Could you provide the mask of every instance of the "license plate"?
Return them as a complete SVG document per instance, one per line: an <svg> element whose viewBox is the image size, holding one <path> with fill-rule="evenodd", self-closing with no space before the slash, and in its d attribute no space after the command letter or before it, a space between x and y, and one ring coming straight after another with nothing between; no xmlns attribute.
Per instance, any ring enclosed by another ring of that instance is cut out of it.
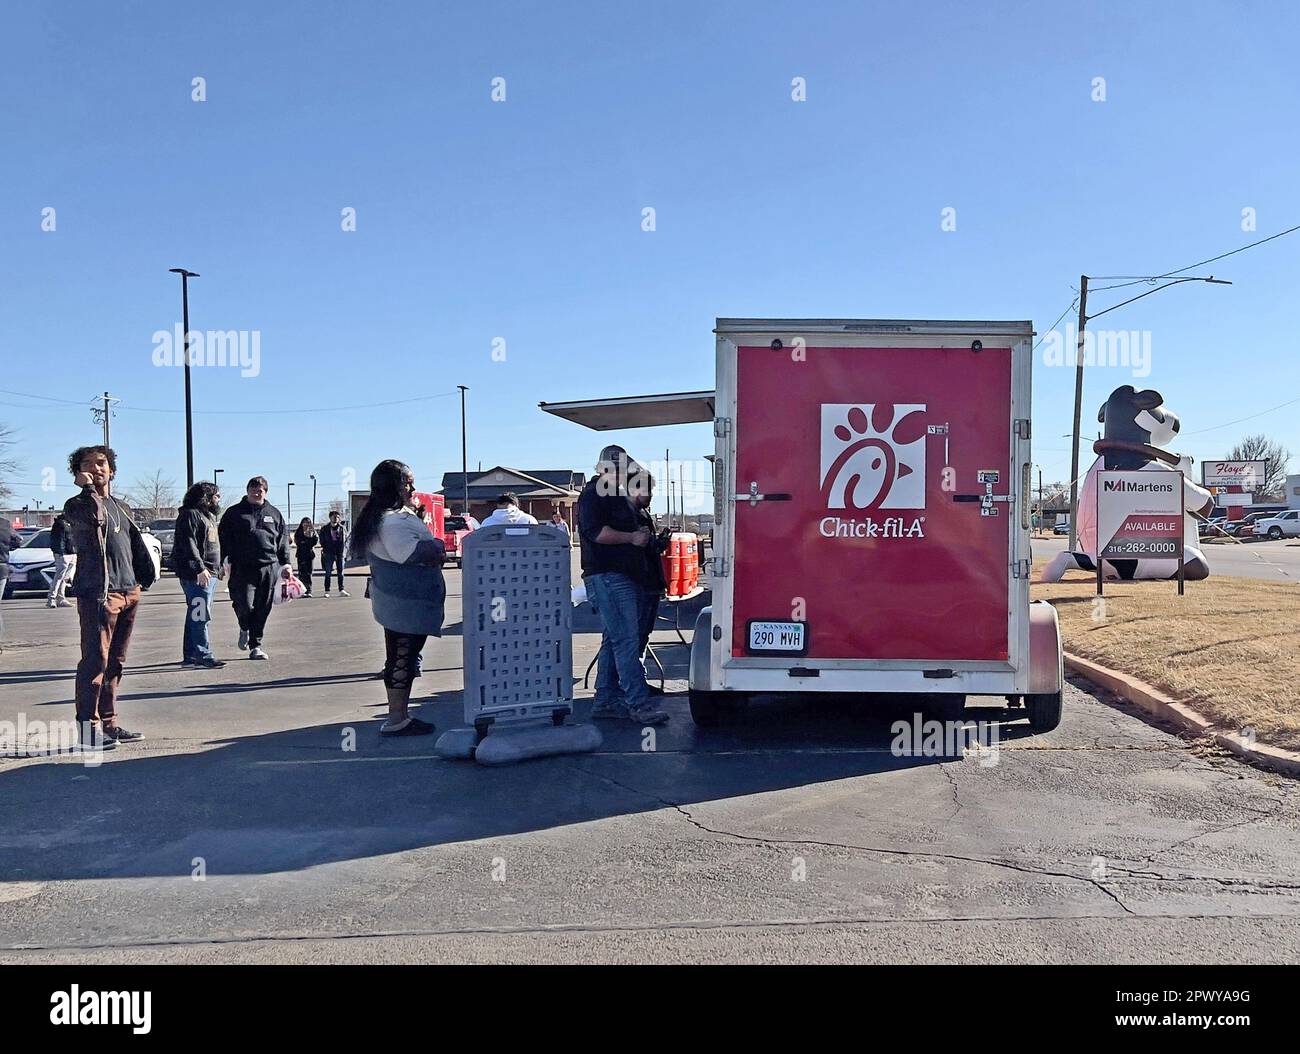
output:
<svg viewBox="0 0 1300 1054"><path fill-rule="evenodd" d="M27 580L27 573L24 571L14 571L9 575L11 584L25 584Z"/></svg>
<svg viewBox="0 0 1300 1054"><path fill-rule="evenodd" d="M797 622L752 621L749 624L749 651L788 654L803 654L806 650L806 624Z"/></svg>

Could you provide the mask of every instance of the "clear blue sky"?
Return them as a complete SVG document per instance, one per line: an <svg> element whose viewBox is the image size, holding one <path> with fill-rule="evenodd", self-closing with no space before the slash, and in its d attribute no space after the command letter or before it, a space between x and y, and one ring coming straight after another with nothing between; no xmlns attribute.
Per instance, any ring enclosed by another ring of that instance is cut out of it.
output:
<svg viewBox="0 0 1300 1054"><path fill-rule="evenodd" d="M1080 274L1150 274L1175 269L1300 222L1299 70L1295 5L716 3L91 3L8 3L0 16L0 335L4 389L81 402L106 389L123 400L112 427L124 484L159 469L184 482L181 371L153 366L153 334L179 322L178 265L202 272L191 286L192 327L260 331L261 374L196 369L196 474L222 466L228 496L251 473L265 474L282 509L287 480L295 480L295 513L316 473L326 502L349 466L364 478L381 457L408 459L423 485L460 466L459 409L454 396L365 411L326 408L470 391L470 464L588 468L606 438L538 412L537 401L712 387L712 326L715 316L1030 318L1044 332L1070 302ZM1208 267L1236 285L1173 288L1108 316L1117 326L1151 331L1151 374L1133 383L1156 387L1195 433L1300 397L1295 311L1300 233ZM37 486L50 466L68 497L65 455L99 433L83 407L0 392L0 420L18 431L18 501L51 498ZM1049 480L1067 478L1073 372L1038 360L1034 380L1036 456ZM1300 403L1244 423L1188 436L1181 448L1198 459L1219 456L1247 430L1267 431L1300 453ZM707 426L617 434L634 452L698 456L712 448ZM1097 370L1087 378L1085 423L1114 386L1132 381L1129 369ZM191 102L191 79L206 77L207 101ZM506 102L490 101L492 77L506 78ZM794 76L807 78L807 102L791 101ZM357 232L340 230L342 208L356 208ZM1242 232L1242 209L1256 209L1257 232ZM956 208L957 230L940 230L943 208ZM657 210L657 231L640 229L645 206ZM43 208L56 208L56 231L41 231ZM1093 77L1105 77L1106 102L1092 101ZM1097 309L1140 289L1096 295ZM298 408L299 414L214 413Z"/></svg>

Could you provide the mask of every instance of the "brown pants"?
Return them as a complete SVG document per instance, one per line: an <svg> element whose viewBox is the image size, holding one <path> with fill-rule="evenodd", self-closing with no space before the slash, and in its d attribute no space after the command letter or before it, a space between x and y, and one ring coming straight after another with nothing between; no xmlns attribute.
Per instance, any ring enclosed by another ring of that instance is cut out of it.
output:
<svg viewBox="0 0 1300 1054"><path fill-rule="evenodd" d="M81 641L81 658L76 675L76 717L79 722L100 721L109 728L116 724L115 698L123 670L141 594L140 588L136 587L128 593L110 593L103 603L96 598L79 597L77 601Z"/></svg>

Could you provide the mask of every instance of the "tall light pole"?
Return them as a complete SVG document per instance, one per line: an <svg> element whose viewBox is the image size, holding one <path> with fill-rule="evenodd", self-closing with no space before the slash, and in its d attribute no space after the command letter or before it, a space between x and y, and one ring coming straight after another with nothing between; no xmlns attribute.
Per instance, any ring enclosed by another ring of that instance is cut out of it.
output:
<svg viewBox="0 0 1300 1054"><path fill-rule="evenodd" d="M1079 453L1085 338L1085 330L1087 323L1112 311L1164 289L1188 282L1203 282L1211 284L1233 284L1227 280L1220 280L1213 277L1177 277L1091 316L1087 315L1086 310L1089 277L1081 274L1077 346L1076 351L1076 369L1071 469L1069 529L1068 550L1075 551L1078 514ZM1137 280L1155 283L1168 275Z"/></svg>
<svg viewBox="0 0 1300 1054"><path fill-rule="evenodd" d="M291 521L292 519L292 488L295 484L292 482L287 483L287 511L286 518Z"/></svg>
<svg viewBox="0 0 1300 1054"><path fill-rule="evenodd" d="M187 479L187 489L194 484L191 392L190 363L190 330L188 308L188 278L200 276L183 268L171 268L169 272L181 274L182 282L184 344L184 373Z"/></svg>
<svg viewBox="0 0 1300 1054"><path fill-rule="evenodd" d="M213 481L214 485L218 485L218 475L226 470L219 468L215 468L213 471Z"/></svg>
<svg viewBox="0 0 1300 1054"><path fill-rule="evenodd" d="M467 458L465 395L468 386L458 385L461 396L462 440L462 478L463 502L462 515L466 517L470 515L468 496Z"/></svg>
<svg viewBox="0 0 1300 1054"><path fill-rule="evenodd" d="M309 474L312 484L312 521L314 527L317 517L317 484L315 474Z"/></svg>

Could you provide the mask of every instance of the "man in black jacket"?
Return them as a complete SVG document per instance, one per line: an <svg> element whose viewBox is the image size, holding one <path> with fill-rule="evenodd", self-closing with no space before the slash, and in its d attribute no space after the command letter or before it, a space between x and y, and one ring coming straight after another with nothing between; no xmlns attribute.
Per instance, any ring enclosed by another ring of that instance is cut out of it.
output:
<svg viewBox="0 0 1300 1054"><path fill-rule="evenodd" d="M350 597L344 586L344 557L348 537L347 532L341 522L340 513L336 510L330 510L328 525L320 529L320 544L324 570L325 590L324 595L327 599L330 595L331 570L336 569L339 592L342 597Z"/></svg>
<svg viewBox="0 0 1300 1054"><path fill-rule="evenodd" d="M127 731L117 723L116 698L142 590L148 589L156 579L156 566L128 507L110 495L110 484L116 473L115 451L103 445L78 448L69 458L69 468L82 492L65 503L63 513L78 560L77 574L69 591L77 599L82 655L76 674L76 714L84 747L106 748L143 738L140 733Z"/></svg>
<svg viewBox="0 0 1300 1054"><path fill-rule="evenodd" d="M60 514L54 519L50 532L50 547L55 559L55 575L47 595L47 608L71 606L65 598L67 587L75 572L76 559L65 518Z"/></svg>
<svg viewBox="0 0 1300 1054"><path fill-rule="evenodd" d="M263 632L272 607L274 590L279 579L291 577L287 526L281 513L266 500L269 485L264 477L256 476L248 481L245 498L224 512L219 525L219 541L222 560L230 564L229 592L240 628L239 649L248 649L249 659L265 659L269 657L261 646Z"/></svg>
<svg viewBox="0 0 1300 1054"><path fill-rule="evenodd" d="M220 508L220 493L216 484L204 481L195 484L186 492L176 521L171 558L173 568L185 594L187 605L182 641L182 666L214 669L226 664L213 656L209 639L208 625L220 571L220 551L216 516Z"/></svg>

